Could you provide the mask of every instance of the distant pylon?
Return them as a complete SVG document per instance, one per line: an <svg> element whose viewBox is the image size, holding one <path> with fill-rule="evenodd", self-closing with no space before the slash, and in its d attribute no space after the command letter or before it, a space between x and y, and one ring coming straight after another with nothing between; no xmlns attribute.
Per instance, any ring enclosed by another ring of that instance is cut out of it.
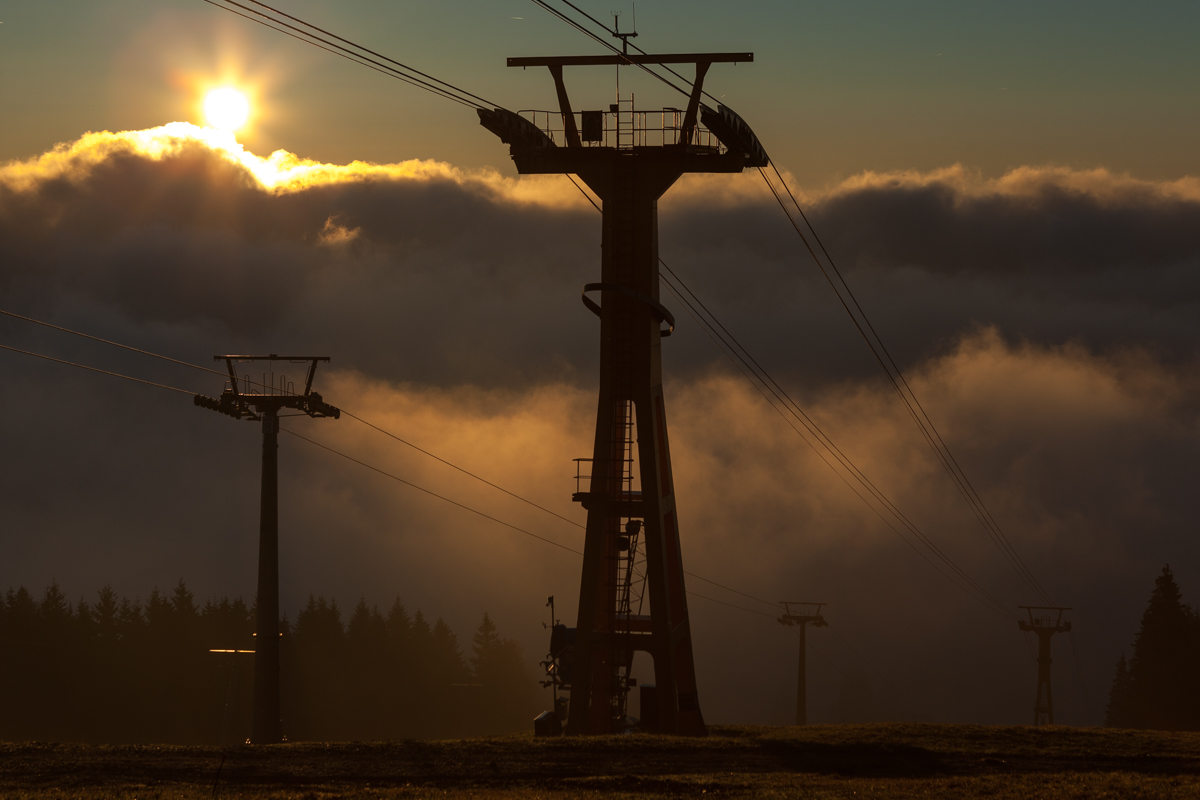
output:
<svg viewBox="0 0 1200 800"><path fill-rule="evenodd" d="M1028 612L1029 620L1018 620L1020 630L1036 633L1039 641L1038 660L1038 678L1034 712L1034 725L1054 724L1053 702L1051 680L1051 638L1055 633L1070 632L1072 623L1062 619L1064 613L1073 609L1065 607L1039 607L1019 606Z"/></svg>
<svg viewBox="0 0 1200 800"><path fill-rule="evenodd" d="M251 742L255 744L280 743L283 739L280 705L279 644L278 508L277 445L280 409L294 409L315 418L340 418L340 410L324 402L320 394L311 390L318 361L329 361L328 357L271 356L226 355L213 357L226 362L229 374L229 383L218 399L196 394L194 404L235 418L262 422L263 437L260 516L260 525ZM273 363L278 361L307 364L307 371L303 393L297 393L293 384L281 375L277 384ZM236 375L235 362L271 361L273 371L260 382ZM250 385L257 385L257 389L250 391Z"/></svg>
<svg viewBox="0 0 1200 800"><path fill-rule="evenodd" d="M828 626L820 612L824 603L781 601L786 612L776 621L785 626L799 626L799 652L795 724L799 726L807 724L806 658L806 625L811 624L817 627ZM802 607L812 613L793 613L792 606Z"/></svg>

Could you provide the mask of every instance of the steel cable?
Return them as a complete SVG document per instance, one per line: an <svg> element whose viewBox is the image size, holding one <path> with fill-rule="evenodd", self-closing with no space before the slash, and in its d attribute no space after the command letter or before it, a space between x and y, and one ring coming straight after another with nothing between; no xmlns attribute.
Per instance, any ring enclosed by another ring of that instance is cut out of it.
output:
<svg viewBox="0 0 1200 800"><path fill-rule="evenodd" d="M724 336L704 320L697 309L675 288L667 277L660 274L661 282L680 302L718 348L826 465L903 541L955 586L993 611L1014 620L1015 614L973 579L888 499L821 430L718 319L660 257L659 262L720 328ZM959 576L957 580L935 563L876 509L788 418L770 398L768 391L849 474L952 572ZM571 175L566 176L597 211L603 210ZM726 335L736 346L724 343ZM754 374L763 385L756 383L750 373ZM775 606L760 598L752 598L760 602Z"/></svg>
<svg viewBox="0 0 1200 800"><path fill-rule="evenodd" d="M472 478L580 529L585 527L534 502L432 453L373 423L342 408L342 413L374 430ZM1 309L0 314L125 350L227 378L227 373L125 344ZM695 573L685 571L686 575L730 592L775 608L775 604ZM701 595L696 596L736 608L741 607ZM141 382L146 382L113 373L107 373ZM28 352L14 348L4 347L22 353ZM62 361L73 366L84 366ZM38 356L55 360L59 360L44 356ZM754 613L763 613L745 609ZM193 393L175 389L189 394ZM258 382L250 381L258 386Z"/></svg>
<svg viewBox="0 0 1200 800"><path fill-rule="evenodd" d="M65 365L74 367L93 372L120 378L126 380L190 395L196 395L190 391L171 386L85 365L50 356L0 344L1 349L38 358Z"/></svg>
<svg viewBox="0 0 1200 800"><path fill-rule="evenodd" d="M441 80L435 77L340 36L257 0L248 0L253 4L269 10L274 13L296 22L306 27L319 32L399 67L450 89L468 98L480 101L484 105L479 107L490 107L494 108L502 106L450 83Z"/></svg>
<svg viewBox="0 0 1200 800"><path fill-rule="evenodd" d="M375 466L281 426L280 431L302 440L331 453L426 494L486 519L563 550L582 556L583 552L537 534L420 486ZM688 595L754 614L771 617L774 615L766 614L688 590Z"/></svg>
<svg viewBox="0 0 1200 800"><path fill-rule="evenodd" d="M863 311L856 298L827 252L823 250L830 265L859 314L852 310L794 218L763 168L759 168L760 174L814 261L830 286L897 394L923 437L985 531L1020 578L1046 602L1053 602L1003 533L934 426ZM800 207L773 163L772 167L795 206ZM864 323L879 343L879 350L864 328ZM807 218L801 210L801 215L807 225Z"/></svg>
<svg viewBox="0 0 1200 800"><path fill-rule="evenodd" d="M914 422L987 534L1016 572L1019 578L1046 602L1053 601L1011 543L951 452L918 400L873 327L789 188L772 161L771 166L855 306L896 372L894 376L844 299L804 235L792 218L782 199L761 167L760 172L775 198L834 291L845 310L866 342L906 407ZM551 8L542 0L531 1L613 51L621 54L618 49L561 12ZM560 0L611 35L616 33L567 0ZM636 65L685 95L689 93L655 73L643 64ZM674 75L687 84L694 85L681 75L667 68Z"/></svg>
<svg viewBox="0 0 1200 800"><path fill-rule="evenodd" d="M288 24L232 0L201 0L203 2L256 23L333 54L421 89L471 108L483 108L478 104L458 96L453 93L412 76L322 38L317 35ZM244 9L247 13L239 12L221 3ZM473 97L470 93L463 92L463 94ZM367 52L374 52L363 48L359 48Z"/></svg>

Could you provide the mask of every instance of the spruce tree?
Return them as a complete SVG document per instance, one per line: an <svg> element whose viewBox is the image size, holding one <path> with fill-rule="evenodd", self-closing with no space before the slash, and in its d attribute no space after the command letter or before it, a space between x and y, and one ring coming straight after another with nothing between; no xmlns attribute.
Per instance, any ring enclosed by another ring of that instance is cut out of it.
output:
<svg viewBox="0 0 1200 800"><path fill-rule="evenodd" d="M470 663L475 682L483 685L479 689L479 700L474 709L476 717L476 730L482 733L493 734L526 729L536 712L537 704L536 681L518 644L512 640L501 638L494 623L486 612L474 636Z"/></svg>
<svg viewBox="0 0 1200 800"><path fill-rule="evenodd" d="M386 659L388 635L386 622L376 607L368 607L364 599L360 599L347 624L346 644L347 654L346 664L347 668L345 693L346 705L343 710L346 724L355 731L355 738L374 740L386 738L386 729L389 721L379 713L385 693L384 689L391 671Z"/></svg>
<svg viewBox="0 0 1200 800"><path fill-rule="evenodd" d="M1120 666L1109 698L1113 721L1130 727L1166 730L1191 730L1200 728L1200 710L1194 678L1200 651L1196 613L1182 602L1182 595L1168 565L1157 579L1133 645L1133 654L1123 675Z"/></svg>
<svg viewBox="0 0 1200 800"><path fill-rule="evenodd" d="M473 637L472 655L470 661L472 669L477 681L483 682L483 673L486 673L489 660L495 649L500 644L500 639L496 632L496 627L489 614L485 611L481 622Z"/></svg>
<svg viewBox="0 0 1200 800"><path fill-rule="evenodd" d="M39 600L22 587L0 595L0 740L43 740L103 742L226 743L243 740L249 732L253 658L213 650L254 649L254 610L241 600L211 599L200 605L182 580L169 593L154 589L145 603L120 597L106 585L92 603L70 604L56 583ZM534 712L535 680L516 643L502 637L488 615L473 639L469 664L452 629L441 618L431 623L418 609L411 617L397 598L387 615L361 601L345 622L336 601L311 596L293 626L281 618L282 702L288 739L341 740L463 735L526 729Z"/></svg>
<svg viewBox="0 0 1200 800"><path fill-rule="evenodd" d="M1125 728L1130 727L1130 719L1129 706L1131 681L1127 663L1123 652L1118 662L1117 667L1106 710L1105 725L1109 727Z"/></svg>

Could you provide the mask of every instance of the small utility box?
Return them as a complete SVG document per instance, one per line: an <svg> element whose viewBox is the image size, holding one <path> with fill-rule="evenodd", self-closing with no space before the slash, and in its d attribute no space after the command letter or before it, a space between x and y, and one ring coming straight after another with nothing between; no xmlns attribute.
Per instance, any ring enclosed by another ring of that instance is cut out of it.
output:
<svg viewBox="0 0 1200 800"><path fill-rule="evenodd" d="M561 722L555 712L551 711L545 711L534 719L534 729L535 737L544 737L561 736L562 732L562 727Z"/></svg>

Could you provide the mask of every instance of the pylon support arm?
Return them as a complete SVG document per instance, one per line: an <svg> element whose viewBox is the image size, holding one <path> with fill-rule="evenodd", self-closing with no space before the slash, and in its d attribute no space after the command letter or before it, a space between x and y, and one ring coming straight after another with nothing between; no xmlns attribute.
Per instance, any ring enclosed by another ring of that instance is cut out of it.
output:
<svg viewBox="0 0 1200 800"><path fill-rule="evenodd" d="M697 125L697 119L701 96L703 91L703 81L712 62L706 61L696 63L696 75L680 134L680 143L685 146L690 144Z"/></svg>
<svg viewBox="0 0 1200 800"><path fill-rule="evenodd" d="M563 79L562 66L553 64L548 66L554 80L561 113L563 120L567 143L568 147L581 147L582 144Z"/></svg>

